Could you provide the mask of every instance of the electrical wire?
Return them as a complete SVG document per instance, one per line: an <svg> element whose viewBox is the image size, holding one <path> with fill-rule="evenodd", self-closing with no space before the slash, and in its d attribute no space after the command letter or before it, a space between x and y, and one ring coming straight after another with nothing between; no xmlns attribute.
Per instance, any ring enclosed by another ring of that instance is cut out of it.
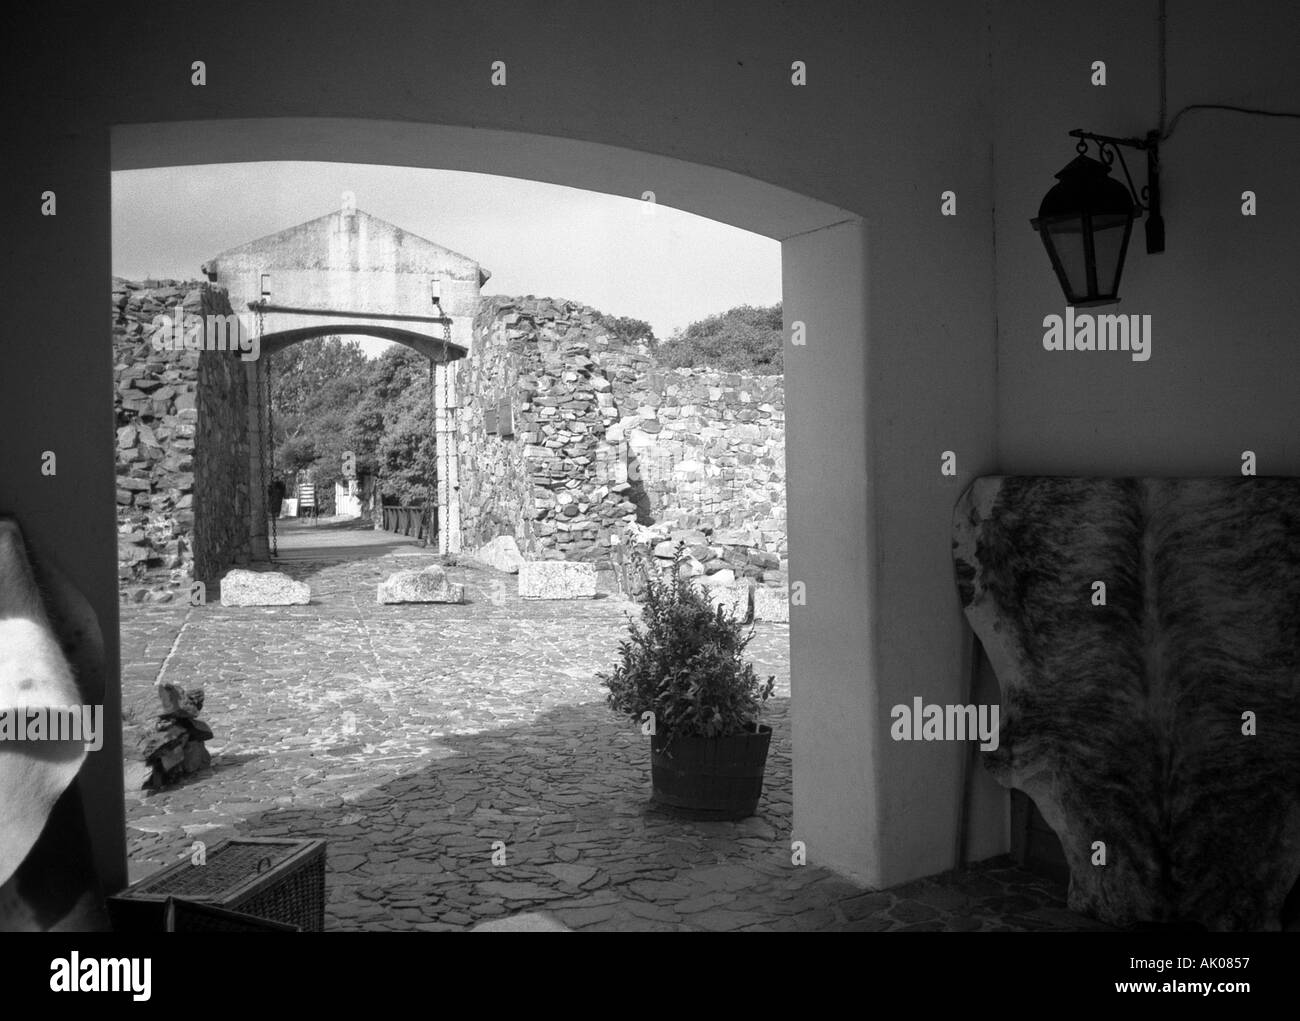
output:
<svg viewBox="0 0 1300 1021"><path fill-rule="evenodd" d="M1166 128L1167 110L1167 57L1166 0L1159 0L1158 9L1158 45L1159 107L1158 138L1163 141L1171 137L1178 122L1185 113L1195 110L1214 109L1259 116L1290 118L1300 118L1300 112L1272 111L1226 104L1191 104L1180 109Z"/></svg>
<svg viewBox="0 0 1300 1021"><path fill-rule="evenodd" d="M1168 139L1172 134L1178 122L1185 113L1195 110L1209 109L1222 110L1246 114L1271 117L1300 119L1300 112L1274 111L1223 104L1192 104L1182 108L1176 113L1167 130L1163 131L1160 136L1162 141Z"/></svg>

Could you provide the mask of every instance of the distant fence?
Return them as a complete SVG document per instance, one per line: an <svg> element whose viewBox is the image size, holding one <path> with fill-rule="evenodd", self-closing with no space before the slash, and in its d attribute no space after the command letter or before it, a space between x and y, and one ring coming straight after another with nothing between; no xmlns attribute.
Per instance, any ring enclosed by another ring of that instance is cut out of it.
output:
<svg viewBox="0 0 1300 1021"><path fill-rule="evenodd" d="M434 512L435 508L427 506L414 506L382 505L382 528L393 533L419 539L428 539L432 537Z"/></svg>

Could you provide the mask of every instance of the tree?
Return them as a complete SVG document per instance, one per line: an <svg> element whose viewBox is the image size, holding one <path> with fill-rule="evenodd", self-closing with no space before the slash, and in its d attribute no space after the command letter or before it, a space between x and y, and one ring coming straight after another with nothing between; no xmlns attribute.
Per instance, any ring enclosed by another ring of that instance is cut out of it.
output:
<svg viewBox="0 0 1300 1021"><path fill-rule="evenodd" d="M650 324L642 320L629 317L614 317L601 313L598 318L600 325L607 330L612 338L627 344L645 343L653 353L660 344Z"/></svg>
<svg viewBox="0 0 1300 1021"><path fill-rule="evenodd" d="M387 350L370 364L364 392L353 411L359 469L363 466L381 477L384 495L402 504L425 503L435 483L434 430L429 360L409 348L397 346Z"/></svg>
<svg viewBox="0 0 1300 1021"><path fill-rule="evenodd" d="M436 447L430 399L426 391L422 398L417 387L413 387L386 419L384 432L378 446L377 459L383 493L403 505L428 505L436 499Z"/></svg>
<svg viewBox="0 0 1300 1021"><path fill-rule="evenodd" d="M365 373L369 366L369 360L356 341L345 342L337 335L297 343L273 356L272 400L276 413L286 416L301 415L305 407L325 385L335 380Z"/></svg>
<svg viewBox="0 0 1300 1021"><path fill-rule="evenodd" d="M274 470L287 476L306 471L314 479L323 508L331 504L333 483L341 479L343 452L354 449L362 439L353 415L365 391L371 365L358 344L330 337L300 343L270 357L275 447Z"/></svg>
<svg viewBox="0 0 1300 1021"><path fill-rule="evenodd" d="M782 374L784 334L781 302L770 307L740 306L692 323L684 331L675 331L671 338L659 345L656 357L660 364L667 368L700 367L730 372L747 372L759 374Z"/></svg>
<svg viewBox="0 0 1300 1021"><path fill-rule="evenodd" d="M272 387L275 414L276 468L284 472L310 472L321 497L327 496L334 482L342 480L342 457L347 450L355 454L357 473L378 475L386 498L405 505L428 503L436 483L435 442L429 360L405 346L392 346L376 359L366 359L358 345L333 337L314 342L303 342L275 356Z"/></svg>

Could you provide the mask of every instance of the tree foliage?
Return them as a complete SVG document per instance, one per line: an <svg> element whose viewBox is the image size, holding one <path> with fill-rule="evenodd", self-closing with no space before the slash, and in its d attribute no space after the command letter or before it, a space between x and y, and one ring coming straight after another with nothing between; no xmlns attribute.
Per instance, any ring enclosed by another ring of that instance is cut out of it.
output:
<svg viewBox="0 0 1300 1021"><path fill-rule="evenodd" d="M760 374L783 374L784 333L781 302L769 307L739 306L694 322L659 345L656 356L660 364L668 368L700 367L729 372L746 372Z"/></svg>
<svg viewBox="0 0 1300 1021"><path fill-rule="evenodd" d="M430 503L436 496L436 472L433 393L430 377L431 364L425 357L406 347L393 347L373 362L367 395L357 410L358 417L363 420L372 443L365 448L365 463L381 477L385 500L405 505Z"/></svg>
<svg viewBox="0 0 1300 1021"><path fill-rule="evenodd" d="M598 319L601 326L608 331L613 339L629 344L645 343L653 353L659 347L659 342L650 324L642 320L624 316L614 317L602 313Z"/></svg>
<svg viewBox="0 0 1300 1021"><path fill-rule="evenodd" d="M344 341L337 335L298 343L274 355L272 389L275 410L286 415L302 414L309 403L314 404L321 388L331 382L364 373L370 362L356 341Z"/></svg>
<svg viewBox="0 0 1300 1021"><path fill-rule="evenodd" d="M405 504L426 502L435 483L433 418L429 360L409 348L396 345L374 360L367 359L357 344L334 337L300 343L273 357L272 390L275 421L275 468L282 473L307 472L321 491L342 480L343 454L349 450L355 455L357 473L379 475L385 499Z"/></svg>
<svg viewBox="0 0 1300 1021"><path fill-rule="evenodd" d="M358 439L351 413L364 390L369 361L356 342L343 343L337 336L302 342L276 354L267 356L270 360L275 443L274 466L277 473L290 474L306 470L322 488L343 477L341 470L343 451L354 449Z"/></svg>

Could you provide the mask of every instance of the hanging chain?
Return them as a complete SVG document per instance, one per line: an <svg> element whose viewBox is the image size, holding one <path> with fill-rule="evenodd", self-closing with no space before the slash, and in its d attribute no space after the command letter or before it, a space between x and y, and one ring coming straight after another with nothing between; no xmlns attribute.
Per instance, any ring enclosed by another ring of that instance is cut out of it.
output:
<svg viewBox="0 0 1300 1021"><path fill-rule="evenodd" d="M264 501L269 501L269 491L266 478L266 465L267 461L266 440L264 421L265 417L260 407L258 413L259 466L260 480L260 492ZM259 405L264 399L264 385L261 381L263 365L259 363L259 383L255 392ZM259 350L262 331L262 313L259 308L257 315ZM264 517L269 515L269 507L264 502Z"/></svg>
<svg viewBox="0 0 1300 1021"><path fill-rule="evenodd" d="M433 525L438 513L433 504L438 502L438 390L437 377L434 372L434 362L429 362L429 400L430 436L433 436L433 465L425 468L424 482L425 494L425 514L429 516L424 525L424 540L426 546L433 546ZM443 325L443 333L446 333L446 325Z"/></svg>
<svg viewBox="0 0 1300 1021"><path fill-rule="evenodd" d="M426 479L428 518L426 529L426 542L432 546L438 516L437 497L438 489L437 458L440 439L438 431L437 394L435 363L430 361L430 407L432 422L431 434L434 442L432 471L427 471ZM444 346L443 357L447 358L451 337L451 319L443 313L443 334Z"/></svg>
<svg viewBox="0 0 1300 1021"><path fill-rule="evenodd" d="M275 442L273 428L272 385L272 371L273 355L268 354L266 361L266 388L267 392L266 407L269 464L274 484L275 462ZM278 544L277 523L278 513L271 513L270 520L271 555L273 559L278 556Z"/></svg>
<svg viewBox="0 0 1300 1021"><path fill-rule="evenodd" d="M276 530L275 517L271 509L271 495L267 480L270 457L268 453L268 435L272 426L271 403L270 354L261 362L263 383L258 389L258 395L264 403L265 415L259 413L260 481L266 519L270 522L270 540L269 553L271 560L277 555ZM260 304L257 313L258 351L262 350L261 343L264 331L264 312ZM270 442L273 451L273 437Z"/></svg>

